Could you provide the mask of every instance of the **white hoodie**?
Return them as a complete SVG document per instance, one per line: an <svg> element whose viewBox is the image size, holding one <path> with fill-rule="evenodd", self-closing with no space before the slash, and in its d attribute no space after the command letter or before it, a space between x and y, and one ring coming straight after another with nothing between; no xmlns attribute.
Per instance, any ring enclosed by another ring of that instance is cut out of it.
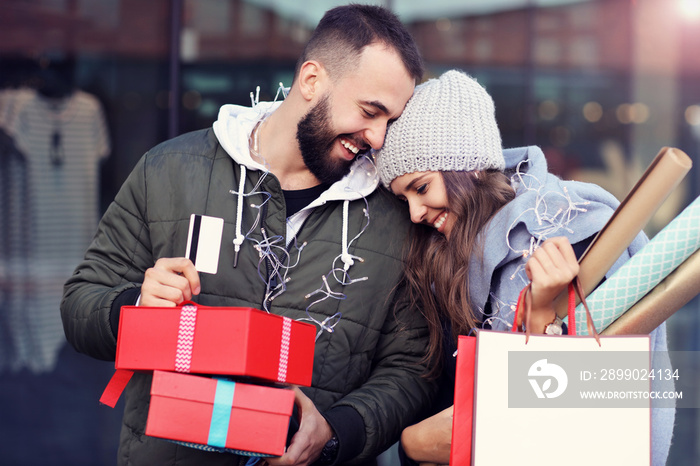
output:
<svg viewBox="0 0 700 466"><path fill-rule="evenodd" d="M222 106L219 112L218 119L213 123L213 128L219 142L234 161L250 170L260 170L268 172L268 168L255 161L250 154L249 143L250 137L255 125L269 114L278 108L281 102L261 102L251 108L231 104ZM353 201L369 195L377 188L379 180L376 169L370 156L362 156L353 162L350 172L344 177L332 185L316 200L288 219L288 238L292 236L297 232L312 209L329 201Z"/></svg>

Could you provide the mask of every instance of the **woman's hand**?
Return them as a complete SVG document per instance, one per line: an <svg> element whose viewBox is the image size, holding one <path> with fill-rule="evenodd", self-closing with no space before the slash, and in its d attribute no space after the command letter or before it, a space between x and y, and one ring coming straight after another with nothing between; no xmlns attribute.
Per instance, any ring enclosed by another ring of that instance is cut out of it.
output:
<svg viewBox="0 0 700 466"><path fill-rule="evenodd" d="M532 281L531 292L532 301L531 308L532 314L530 318L531 333L544 333L545 326L555 320L555 311L553 307L553 301L568 285L579 272L579 265L572 247L568 239L564 237L549 238L538 248L527 262L525 268L527 276Z"/></svg>
<svg viewBox="0 0 700 466"><path fill-rule="evenodd" d="M418 423L408 427L402 432L401 441L402 446L408 457L419 463L436 464L449 464L452 431L453 407L452 406Z"/></svg>

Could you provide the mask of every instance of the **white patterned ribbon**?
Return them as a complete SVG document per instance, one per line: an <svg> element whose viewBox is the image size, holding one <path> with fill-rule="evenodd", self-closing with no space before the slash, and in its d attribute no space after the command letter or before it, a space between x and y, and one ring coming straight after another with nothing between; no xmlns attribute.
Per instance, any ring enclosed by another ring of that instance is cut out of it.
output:
<svg viewBox="0 0 700 466"><path fill-rule="evenodd" d="M700 197L695 200L649 242L586 298L588 305L591 310L596 328L599 332L603 330L642 298L689 257L700 248ZM578 335L587 335L585 312L582 305L576 307L576 330Z"/></svg>
<svg viewBox="0 0 700 466"><path fill-rule="evenodd" d="M292 326L292 320L287 317L283 317L282 334L278 368L277 382L286 382L288 366L290 345Z"/></svg>
<svg viewBox="0 0 700 466"><path fill-rule="evenodd" d="M176 372L190 372L194 336L197 314L197 307L189 304L182 307L180 317L175 364L175 368Z"/></svg>

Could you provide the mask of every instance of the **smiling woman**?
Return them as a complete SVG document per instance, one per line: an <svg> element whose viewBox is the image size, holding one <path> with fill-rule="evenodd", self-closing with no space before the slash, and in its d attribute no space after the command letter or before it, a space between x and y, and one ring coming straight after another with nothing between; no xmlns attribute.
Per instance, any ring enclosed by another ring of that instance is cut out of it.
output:
<svg viewBox="0 0 700 466"><path fill-rule="evenodd" d="M376 155L379 178L395 195L408 202L412 221L416 226L407 246L405 281L413 300L421 306L429 324L431 339L427 358L433 375L441 377L442 395L435 400L432 411L434 415L404 430L401 442L410 461L445 464L450 461L452 408L455 369L453 356L458 335L469 335L474 329L523 330L523 315L514 315L521 290L530 285L532 301L527 322L528 332L552 334L566 330L554 311L554 300L579 273L577 257L612 215L619 203L612 195L596 185L562 180L549 173L543 153L535 146L503 150L491 98L477 81L456 69L419 85L401 117L389 129L384 147ZM669 451L673 425L673 414L652 423L654 465L664 464ZM652 349L666 351L666 328L663 324L651 333ZM618 260L618 266L638 250L647 240L642 232Z"/></svg>

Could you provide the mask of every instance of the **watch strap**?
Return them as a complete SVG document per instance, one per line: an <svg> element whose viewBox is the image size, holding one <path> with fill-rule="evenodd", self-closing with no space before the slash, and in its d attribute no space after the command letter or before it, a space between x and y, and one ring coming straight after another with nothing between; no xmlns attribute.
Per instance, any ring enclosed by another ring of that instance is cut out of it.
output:
<svg viewBox="0 0 700 466"><path fill-rule="evenodd" d="M327 466L332 464L335 460L337 456L339 448L339 442L337 436L334 434L328 442L324 446L322 450L319 459L315 463L316 466Z"/></svg>

